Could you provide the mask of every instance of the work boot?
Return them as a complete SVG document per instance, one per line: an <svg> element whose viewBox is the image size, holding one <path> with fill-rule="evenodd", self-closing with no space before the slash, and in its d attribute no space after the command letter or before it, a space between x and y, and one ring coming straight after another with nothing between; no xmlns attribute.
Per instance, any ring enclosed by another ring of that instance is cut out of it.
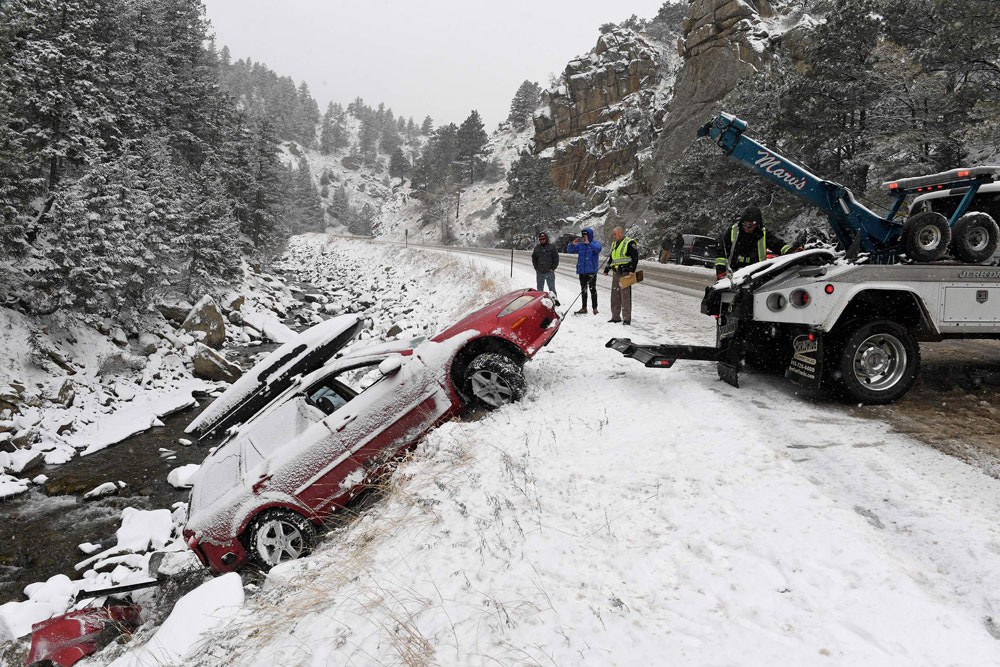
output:
<svg viewBox="0 0 1000 667"><path fill-rule="evenodd" d="M598 313L598 308L595 306L592 311L594 315L597 315Z"/></svg>
<svg viewBox="0 0 1000 667"><path fill-rule="evenodd" d="M587 314L587 312L588 312L586 307L584 307L577 311L574 311L574 314L578 315Z"/></svg>
<svg viewBox="0 0 1000 667"><path fill-rule="evenodd" d="M609 323L619 323L623 320L613 318L608 320Z"/></svg>
<svg viewBox="0 0 1000 667"><path fill-rule="evenodd" d="M632 325L631 324L630 320L624 320L623 323L623 325L628 326Z"/></svg>

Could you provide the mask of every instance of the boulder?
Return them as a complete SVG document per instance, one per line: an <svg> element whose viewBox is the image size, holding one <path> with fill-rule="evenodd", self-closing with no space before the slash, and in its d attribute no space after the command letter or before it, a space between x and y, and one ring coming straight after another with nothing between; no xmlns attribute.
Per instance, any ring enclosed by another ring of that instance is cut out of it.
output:
<svg viewBox="0 0 1000 667"><path fill-rule="evenodd" d="M181 328L201 340L204 344L214 348L220 347L225 339L225 324L219 307L211 296L205 295L194 307L181 324Z"/></svg>
<svg viewBox="0 0 1000 667"><path fill-rule="evenodd" d="M116 327L110 332L110 336L113 342L120 347L126 347L128 343L127 337L124 331L120 327Z"/></svg>
<svg viewBox="0 0 1000 667"><path fill-rule="evenodd" d="M167 319L179 324L183 323L193 307L187 300L177 300L175 301L165 301L161 302L156 305L157 310Z"/></svg>
<svg viewBox="0 0 1000 667"><path fill-rule="evenodd" d="M75 399L75 388L74 384L71 380L67 379L61 385L55 401L67 408L71 407Z"/></svg>
<svg viewBox="0 0 1000 667"><path fill-rule="evenodd" d="M193 359L195 376L213 381L235 382L242 374L241 369L227 360L220 354L201 343L197 343Z"/></svg>
<svg viewBox="0 0 1000 667"><path fill-rule="evenodd" d="M148 356L157 351L160 339L155 334L145 333L139 336L136 346L141 355Z"/></svg>

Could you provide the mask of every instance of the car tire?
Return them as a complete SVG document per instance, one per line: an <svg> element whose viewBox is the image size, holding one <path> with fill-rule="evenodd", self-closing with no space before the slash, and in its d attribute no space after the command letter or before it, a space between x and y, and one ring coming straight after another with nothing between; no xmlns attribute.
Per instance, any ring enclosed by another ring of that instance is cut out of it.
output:
<svg viewBox="0 0 1000 667"><path fill-rule="evenodd" d="M316 532L312 523L303 515L287 509L275 509L263 512L253 520L246 533L246 546L249 558L256 565L266 571L282 562L296 559L310 552L315 542Z"/></svg>
<svg viewBox="0 0 1000 667"><path fill-rule="evenodd" d="M952 254L962 262L978 264L992 257L1000 241L1000 229L995 221L989 214L977 211L967 213L958 219L954 226L952 234Z"/></svg>
<svg viewBox="0 0 1000 667"><path fill-rule="evenodd" d="M920 361L919 347L913 335L904 327L890 320L876 320L859 326L844 338L842 344L835 345L838 353L834 374L837 385L846 398L854 402L877 405L894 402L906 393L915 381Z"/></svg>
<svg viewBox="0 0 1000 667"><path fill-rule="evenodd" d="M931 262L940 259L947 252L952 236L952 231L947 219L942 214L934 212L921 212L908 218L903 225L902 234L903 244L907 257L916 262Z"/></svg>
<svg viewBox="0 0 1000 667"><path fill-rule="evenodd" d="M681 264L685 266L689 266L693 263L689 254L683 254L681 257Z"/></svg>
<svg viewBox="0 0 1000 667"><path fill-rule="evenodd" d="M522 365L504 354L494 353L484 353L475 357L468 366L465 373L465 390L475 403L489 409L495 409L519 400L523 397L525 384Z"/></svg>

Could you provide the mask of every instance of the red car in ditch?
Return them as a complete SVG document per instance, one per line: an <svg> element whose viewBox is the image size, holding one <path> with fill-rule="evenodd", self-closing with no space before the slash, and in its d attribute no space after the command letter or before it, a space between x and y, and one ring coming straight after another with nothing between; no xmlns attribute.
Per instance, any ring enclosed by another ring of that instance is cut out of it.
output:
<svg viewBox="0 0 1000 667"><path fill-rule="evenodd" d="M470 314L432 338L344 349L362 329L361 318L346 314L313 327L271 353L221 395L187 427L189 432L204 436L227 431L227 440L205 460L194 478L184 535L188 545L215 574L229 572L249 560L264 569L305 554L314 543L316 526L356 494L395 457L431 429L474 403L493 409L521 398L524 388L523 364L552 339L561 322L548 293L523 289L504 296Z"/></svg>

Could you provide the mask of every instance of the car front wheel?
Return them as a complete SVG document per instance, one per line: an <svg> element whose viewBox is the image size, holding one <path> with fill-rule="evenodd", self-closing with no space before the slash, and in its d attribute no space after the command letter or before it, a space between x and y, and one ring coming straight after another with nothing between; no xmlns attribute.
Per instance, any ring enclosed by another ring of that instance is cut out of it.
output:
<svg viewBox="0 0 1000 667"><path fill-rule="evenodd" d="M248 551L250 559L262 569L267 570L283 562L296 559L308 553L314 544L316 532L311 522L303 516L293 511L280 509L264 512L253 521L248 531Z"/></svg>
<svg viewBox="0 0 1000 667"><path fill-rule="evenodd" d="M465 376L466 391L474 400L488 409L495 409L521 399L524 393L525 383L522 366L506 355L495 353L483 353L474 358L467 368Z"/></svg>

